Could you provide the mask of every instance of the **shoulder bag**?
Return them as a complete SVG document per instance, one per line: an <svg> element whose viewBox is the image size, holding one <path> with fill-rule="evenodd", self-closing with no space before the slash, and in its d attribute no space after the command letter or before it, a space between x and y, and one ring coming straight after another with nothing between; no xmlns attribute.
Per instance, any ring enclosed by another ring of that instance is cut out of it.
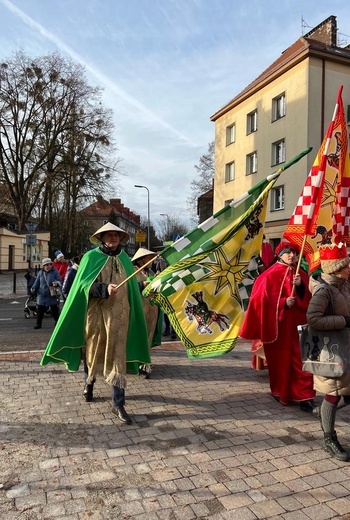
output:
<svg viewBox="0 0 350 520"><path fill-rule="evenodd" d="M327 378L340 378L350 367L350 347L349 340L350 338L349 329L346 328L338 330L321 330L315 329L308 325L301 326L300 343L303 371ZM332 314L333 304L331 291L327 288L330 298L330 314Z"/></svg>

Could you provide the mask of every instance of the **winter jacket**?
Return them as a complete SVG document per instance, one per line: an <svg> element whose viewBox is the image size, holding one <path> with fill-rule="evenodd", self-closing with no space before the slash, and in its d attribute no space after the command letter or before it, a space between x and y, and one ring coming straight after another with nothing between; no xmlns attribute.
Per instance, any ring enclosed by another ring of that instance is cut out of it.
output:
<svg viewBox="0 0 350 520"><path fill-rule="evenodd" d="M51 296L49 286L53 286L53 282L57 282L57 287L61 287L61 280L60 275L56 269L53 266L48 272L43 269L39 271L34 283L32 287L32 290L37 297L37 304L43 306L57 305L58 301L56 296Z"/></svg>
<svg viewBox="0 0 350 520"><path fill-rule="evenodd" d="M345 317L350 317L350 285L348 281L339 278L333 275L322 273L320 277L315 278L311 276L309 285L312 295L307 312L307 321L309 325L318 330L343 330L346 326L346 321ZM340 378L327 378L319 376L314 376L314 386L317 391L324 394L337 395L350 395L350 369ZM349 330L349 358L350 360L350 327Z"/></svg>

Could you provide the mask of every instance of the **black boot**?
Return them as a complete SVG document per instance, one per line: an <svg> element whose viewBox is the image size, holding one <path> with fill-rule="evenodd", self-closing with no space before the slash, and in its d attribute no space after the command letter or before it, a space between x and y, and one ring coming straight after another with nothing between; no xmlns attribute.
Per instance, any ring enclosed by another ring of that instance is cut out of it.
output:
<svg viewBox="0 0 350 520"><path fill-rule="evenodd" d="M84 388L83 395L84 398L86 402L90 402L93 401L93 391L94 381L92 384L88 384L86 383Z"/></svg>
<svg viewBox="0 0 350 520"><path fill-rule="evenodd" d="M312 411L313 416L317 418L320 422L321 428L323 430L321 414L321 411L319 406L315 406Z"/></svg>
<svg viewBox="0 0 350 520"><path fill-rule="evenodd" d="M311 398L310 400L301 401L300 404L300 410L308 413L312 413L315 405L314 406L314 402Z"/></svg>
<svg viewBox="0 0 350 520"><path fill-rule="evenodd" d="M125 424L132 424L132 420L131 418L126 411L123 405L121 405L117 407L115 406L113 406L112 411L118 418L119 420Z"/></svg>
<svg viewBox="0 0 350 520"><path fill-rule="evenodd" d="M341 461L349 461L349 454L344 449L339 442L337 438L337 435L335 431L331 433L324 433L324 440L325 450L337 459Z"/></svg>

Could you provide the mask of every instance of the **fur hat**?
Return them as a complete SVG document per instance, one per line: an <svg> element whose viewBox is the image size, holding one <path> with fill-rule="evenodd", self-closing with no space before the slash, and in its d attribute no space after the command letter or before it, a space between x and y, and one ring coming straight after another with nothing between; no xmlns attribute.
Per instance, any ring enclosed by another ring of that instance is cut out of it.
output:
<svg viewBox="0 0 350 520"><path fill-rule="evenodd" d="M142 247L138 249L131 260L133 263L141 258L146 257L144 256L153 255L155 258L157 255L158 254L145 248L142 248Z"/></svg>
<svg viewBox="0 0 350 520"><path fill-rule="evenodd" d="M350 264L350 260L348 256L345 244L340 243L339 245L335 244L320 246L319 251L322 271L327 274L333 274L338 271Z"/></svg>
<svg viewBox="0 0 350 520"><path fill-rule="evenodd" d="M275 254L280 257L281 256L287 251L284 250L291 250L296 252L299 253L299 248L295 245L287 241L281 241L277 246L275 250Z"/></svg>
<svg viewBox="0 0 350 520"><path fill-rule="evenodd" d="M44 258L42 261L42 267L48 264L52 264L52 260L49 258Z"/></svg>
<svg viewBox="0 0 350 520"><path fill-rule="evenodd" d="M115 231L119 233L120 237L120 244L126 244L130 238L128 233L122 229L115 225L109 222L103 226L96 231L90 238L90 242L94 244L99 245L102 243L102 239L101 235L109 231Z"/></svg>

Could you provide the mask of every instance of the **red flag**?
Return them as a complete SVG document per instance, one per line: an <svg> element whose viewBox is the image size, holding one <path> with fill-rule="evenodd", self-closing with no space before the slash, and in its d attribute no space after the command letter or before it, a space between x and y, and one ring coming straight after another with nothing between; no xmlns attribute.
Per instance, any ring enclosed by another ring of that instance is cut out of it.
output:
<svg viewBox="0 0 350 520"><path fill-rule="evenodd" d="M301 249L308 262L310 272L319 267L320 263L319 259L318 246L331 241L333 230L333 216L337 195L339 160L337 161L339 154L339 141L344 134L344 129L342 125L342 119L345 123L343 105L341 95L343 87L340 87L332 119L304 186L295 209L284 233L284 237ZM350 209L347 223L350 224ZM338 215L338 226L341 220ZM343 212L340 207L339 215ZM345 197L345 191L341 195ZM350 185L349 181L348 190Z"/></svg>
<svg viewBox="0 0 350 520"><path fill-rule="evenodd" d="M340 95L339 106L339 128L335 133L337 144L335 154L328 154L328 163L333 164L338 168L338 181L336 201L333 218L333 229L334 241L338 243L343 242L350 246L350 200L349 196L350 192L350 162L348 150L348 134L342 99Z"/></svg>

